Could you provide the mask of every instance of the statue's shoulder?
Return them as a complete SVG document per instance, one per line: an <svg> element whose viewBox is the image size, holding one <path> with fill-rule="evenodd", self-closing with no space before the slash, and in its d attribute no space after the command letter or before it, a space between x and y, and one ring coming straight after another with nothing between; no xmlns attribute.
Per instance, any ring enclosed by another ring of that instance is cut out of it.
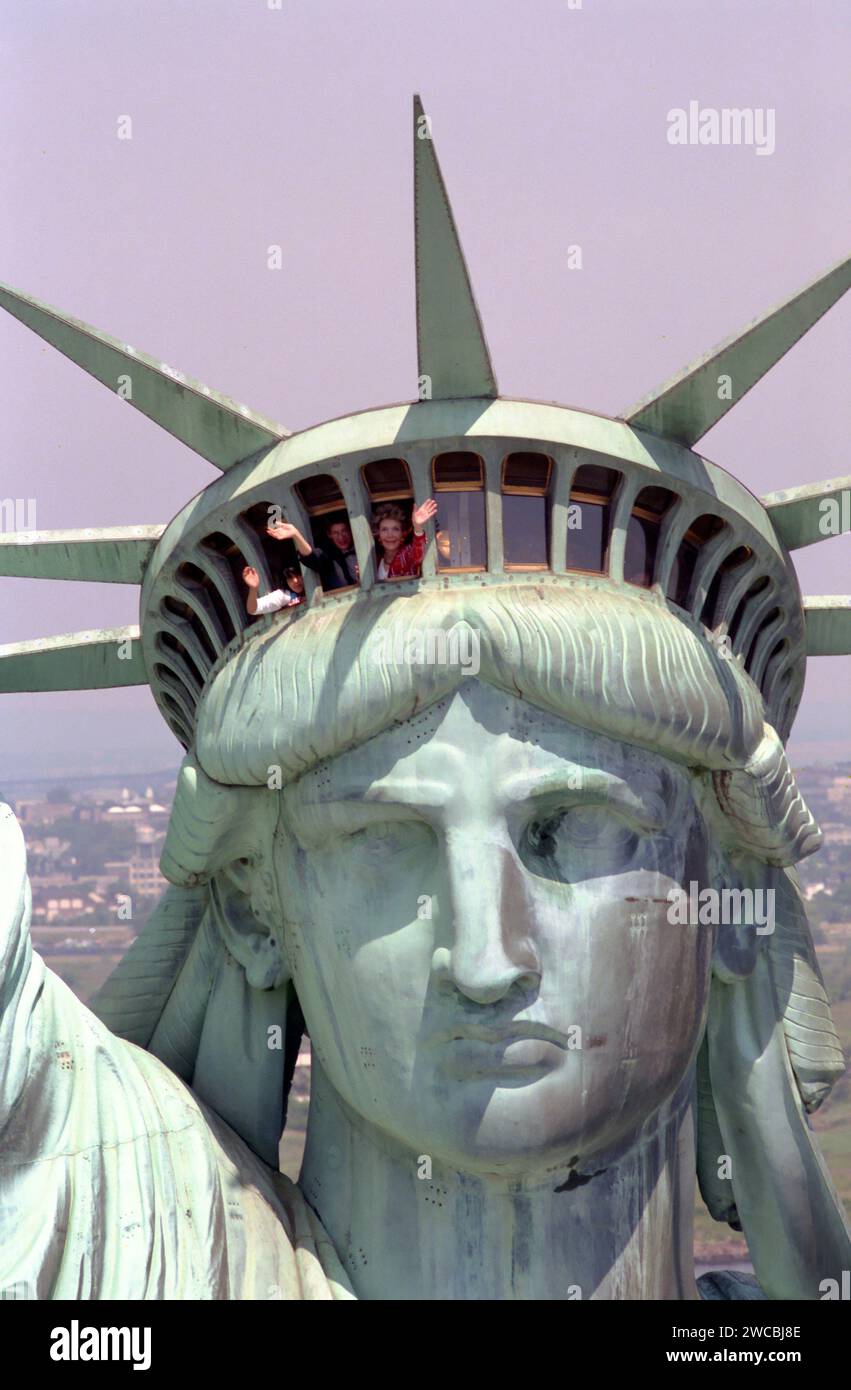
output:
<svg viewBox="0 0 851 1390"><path fill-rule="evenodd" d="M0 1289L27 1290L25 1297L109 1299L321 1299L353 1297L348 1279L320 1222L297 1186L273 1169L159 1057L107 1028L40 959L29 940L30 906L23 835L11 810L0 805L0 1126ZM155 989L145 997L143 980L134 993L125 992L125 1031L148 1024L159 999ZM171 945L161 932L159 946Z"/></svg>

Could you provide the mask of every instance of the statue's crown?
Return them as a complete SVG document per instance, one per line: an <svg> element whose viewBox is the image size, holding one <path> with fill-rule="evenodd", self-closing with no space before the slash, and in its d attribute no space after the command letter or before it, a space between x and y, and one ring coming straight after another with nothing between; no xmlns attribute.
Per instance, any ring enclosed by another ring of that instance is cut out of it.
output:
<svg viewBox="0 0 851 1390"><path fill-rule="evenodd" d="M851 285L851 259L840 264L714 350L615 420L559 406L501 398L434 148L429 119L414 99L414 169L419 380L417 403L376 409L318 425L296 435L137 350L11 290L0 290L3 306L104 383L224 472L166 527L131 527L99 532L24 532L0 538L0 573L142 583L141 628L73 634L0 648L0 690L34 690L148 683L170 727L186 746L193 741L197 702L216 670L242 645L255 622L247 615L242 570L256 568L263 592L281 585L280 563L298 558L265 534L270 507L316 543L331 518L348 520L360 573L357 586L323 592L306 569L306 605L262 622L293 623L314 606L380 602L411 589L520 584L586 586L668 607L723 656L741 663L763 695L767 720L786 738L801 697L806 656L851 651L851 600L837 597L802 600L789 551L850 527L851 477L832 480L759 498L692 447ZM379 503L418 505L433 495L439 507L418 577L380 579L372 519Z"/></svg>
<svg viewBox="0 0 851 1390"><path fill-rule="evenodd" d="M500 399L434 401L367 412L307 430L228 474L205 491L168 526L153 555L143 588L142 641L152 688L172 728L187 745L191 741L196 704L212 672L241 646L253 625L245 610L244 566L253 566L261 576L261 593L280 587L282 564L295 556L264 532L270 512L295 523L306 538L320 540L327 522L346 517L353 537L361 583L323 593L310 569L305 569L308 606L387 601L400 592L461 586L574 583L599 587L611 595L643 592L648 602L672 607L723 654L742 661L763 695L771 723L787 729L800 696L806 643L805 623L794 568L765 508L731 476L686 448L614 421L564 408ZM378 579L372 519L376 508L389 500L408 508L432 496L438 504L419 578ZM298 607L260 621L282 625L299 621L304 610Z"/></svg>

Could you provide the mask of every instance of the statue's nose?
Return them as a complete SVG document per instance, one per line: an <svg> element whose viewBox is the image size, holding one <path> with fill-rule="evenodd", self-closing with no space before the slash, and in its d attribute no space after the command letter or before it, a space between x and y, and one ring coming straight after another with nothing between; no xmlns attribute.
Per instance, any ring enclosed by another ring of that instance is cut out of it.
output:
<svg viewBox="0 0 851 1390"><path fill-rule="evenodd" d="M523 874L510 843L488 843L478 836L456 832L447 839L449 944L441 944L434 952L432 967L443 988L454 989L479 1005L498 1002L513 988L523 992L535 992L540 981L541 967L535 940L533 911Z"/></svg>

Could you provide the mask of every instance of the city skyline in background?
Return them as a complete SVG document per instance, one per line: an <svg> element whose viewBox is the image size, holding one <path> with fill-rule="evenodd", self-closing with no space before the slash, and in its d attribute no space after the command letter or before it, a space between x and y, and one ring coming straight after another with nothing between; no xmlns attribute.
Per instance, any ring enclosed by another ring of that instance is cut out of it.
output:
<svg viewBox="0 0 851 1390"><path fill-rule="evenodd" d="M616 414L756 315L803 286L847 251L847 153L851 124L846 68L851 16L840 2L782 15L770 4L587 3L579 10L561 0L420 7L316 0L309 10L216 0L201 7L78 0L35 12L0 3L6 76L0 112L7 135L7 215L0 228L0 279L162 359L296 431L326 418L417 395L409 102L418 89L429 113L502 393ZM37 529L166 522L217 473L6 315L2 315L3 475L0 498L35 499ZM758 494L844 474L851 410L847 382L850 307L843 300L697 447ZM145 688L2 697L0 780L166 771L183 756ZM132 587L4 579L0 643L138 621L138 591ZM796 766L851 760L847 710L851 657L813 661L790 748ZM773 153L761 158L753 147L678 147L668 142L668 113L691 102L774 111ZM848 591L848 535L794 555L804 594ZM119 121L132 118L132 139L118 139ZM281 247L280 269L269 268L269 247Z"/></svg>

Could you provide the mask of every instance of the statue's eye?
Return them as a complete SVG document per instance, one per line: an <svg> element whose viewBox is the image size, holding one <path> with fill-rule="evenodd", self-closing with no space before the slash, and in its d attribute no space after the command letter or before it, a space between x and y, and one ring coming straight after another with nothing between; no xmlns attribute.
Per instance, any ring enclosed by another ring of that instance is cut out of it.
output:
<svg viewBox="0 0 851 1390"><path fill-rule="evenodd" d="M361 850L367 855L374 858L401 856L411 852L415 853L431 846L434 836L430 827L422 822L404 819L394 822L378 822L358 829L347 837L349 844Z"/></svg>
<svg viewBox="0 0 851 1390"><path fill-rule="evenodd" d="M629 865L635 854L640 837L620 818L604 807L576 806L531 822L526 831L527 862L539 872L569 879L619 871Z"/></svg>

